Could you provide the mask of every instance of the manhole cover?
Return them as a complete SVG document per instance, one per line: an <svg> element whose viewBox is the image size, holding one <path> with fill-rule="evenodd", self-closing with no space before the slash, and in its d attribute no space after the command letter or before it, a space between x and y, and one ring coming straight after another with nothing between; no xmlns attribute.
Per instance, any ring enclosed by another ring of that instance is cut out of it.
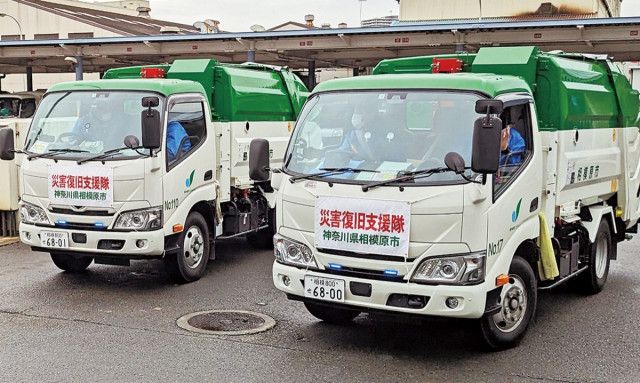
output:
<svg viewBox="0 0 640 383"><path fill-rule="evenodd" d="M182 317L177 320L177 325L186 330L202 334L215 335L248 335L266 331L275 326L275 320L272 318L263 314L253 312L232 310L213 310L188 314Z"/></svg>

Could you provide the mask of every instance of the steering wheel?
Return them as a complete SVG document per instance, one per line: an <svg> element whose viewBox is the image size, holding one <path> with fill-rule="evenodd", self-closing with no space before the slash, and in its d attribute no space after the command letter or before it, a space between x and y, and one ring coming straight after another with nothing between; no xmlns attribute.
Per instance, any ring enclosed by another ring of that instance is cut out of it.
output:
<svg viewBox="0 0 640 383"><path fill-rule="evenodd" d="M443 159L439 159L435 157L428 157L427 159L423 158L419 164L416 168L417 169L424 169L439 168L444 166L444 161Z"/></svg>
<svg viewBox="0 0 640 383"><path fill-rule="evenodd" d="M68 132L62 134L57 138L56 143L61 143L69 145L74 145L79 143L83 141L84 139L80 134L72 132Z"/></svg>

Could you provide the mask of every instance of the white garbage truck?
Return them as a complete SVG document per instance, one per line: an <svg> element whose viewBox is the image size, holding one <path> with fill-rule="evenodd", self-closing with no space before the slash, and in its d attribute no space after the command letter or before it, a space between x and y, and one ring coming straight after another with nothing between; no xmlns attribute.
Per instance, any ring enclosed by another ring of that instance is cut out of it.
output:
<svg viewBox="0 0 640 383"><path fill-rule="evenodd" d="M301 113L285 155L281 181L278 193L273 282L289 299L301 301L313 316L331 323L348 323L362 312L477 319L479 332L490 349L501 349L518 345L536 312L538 292L571 281L586 294L598 293L606 283L610 261L617 259L616 245L638 231L640 182L639 98L622 72L607 57L557 52L545 53L534 47L489 47L476 53L395 59L381 62L372 75L324 82L313 91ZM258 169L268 168L266 153L252 152Z"/></svg>
<svg viewBox="0 0 640 383"><path fill-rule="evenodd" d="M171 64L112 69L100 80L57 84L46 93L34 117L24 145L14 149L14 132L9 129L0 130L1 158L17 163L20 186L20 239L35 251L49 252L56 266L70 272L82 271L92 263L128 265L132 259L163 259L171 276L178 282L190 282L202 277L209 260L214 258L213 240L247 235L251 244L270 248L272 244L275 191L268 181L254 182L249 179L249 149L252 138L266 138L270 145L269 157L282 158L295 120L308 94L306 87L290 70L249 63L241 65L220 64L213 59L178 60Z"/></svg>

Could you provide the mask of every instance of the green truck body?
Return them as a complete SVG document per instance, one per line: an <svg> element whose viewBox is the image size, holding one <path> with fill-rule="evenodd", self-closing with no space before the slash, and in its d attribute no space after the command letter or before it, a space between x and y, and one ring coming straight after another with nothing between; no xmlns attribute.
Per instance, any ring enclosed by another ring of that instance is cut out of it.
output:
<svg viewBox="0 0 640 383"><path fill-rule="evenodd" d="M171 65L138 66L108 70L103 79L140 79L144 68L155 68L164 71L166 79L189 81L201 84L211 106L213 120L222 122L243 121L291 121L295 120L308 96L308 92L303 82L288 69L250 63L237 65L220 63L210 59L193 59L189 60L177 60Z"/></svg>
<svg viewBox="0 0 640 383"><path fill-rule="evenodd" d="M551 53L542 52L537 47L480 48L478 54L462 54L416 57L382 61L373 71L374 75L391 74L425 74L432 73L434 60L443 59L458 59L462 64L462 72L469 76L464 80L469 80L475 76L486 81L486 85L478 86L477 90L491 97L525 89L530 89L536 101L540 130L545 131L638 126L639 103L638 92L632 89L625 76L614 63L602 56L579 54ZM429 77L422 77L425 86L431 88ZM445 82L450 83L456 81L450 78Z"/></svg>

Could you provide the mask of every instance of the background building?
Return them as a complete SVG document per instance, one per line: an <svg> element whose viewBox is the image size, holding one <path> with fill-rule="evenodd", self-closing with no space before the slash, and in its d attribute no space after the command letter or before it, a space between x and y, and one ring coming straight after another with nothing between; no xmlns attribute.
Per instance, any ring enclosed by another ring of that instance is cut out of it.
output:
<svg viewBox="0 0 640 383"><path fill-rule="evenodd" d="M510 0L459 0L451 1L429 0L397 0L400 4L400 18L401 22L412 21L420 21L466 19L519 18L542 18L546 17L559 18L585 18L608 17L619 17L620 13L622 0L520 0L516 1Z"/></svg>
<svg viewBox="0 0 640 383"><path fill-rule="evenodd" d="M363 20L362 21L361 26L364 27L388 27L392 25L394 23L398 21L398 16L396 15L391 15L389 16L381 17Z"/></svg>
<svg viewBox="0 0 640 383"><path fill-rule="evenodd" d="M39 39L71 39L99 37L154 35L166 30L179 34L200 33L199 29L189 25L157 20L150 17L149 1L136 0L120 1L112 1L101 3L87 3L74 0L0 0L0 14L8 15L0 18L0 40ZM47 88L58 82L75 79L74 74L34 74L33 89ZM2 82L2 90L11 91L25 91L27 87L25 75L8 75ZM87 74L86 79L97 78L99 74Z"/></svg>

